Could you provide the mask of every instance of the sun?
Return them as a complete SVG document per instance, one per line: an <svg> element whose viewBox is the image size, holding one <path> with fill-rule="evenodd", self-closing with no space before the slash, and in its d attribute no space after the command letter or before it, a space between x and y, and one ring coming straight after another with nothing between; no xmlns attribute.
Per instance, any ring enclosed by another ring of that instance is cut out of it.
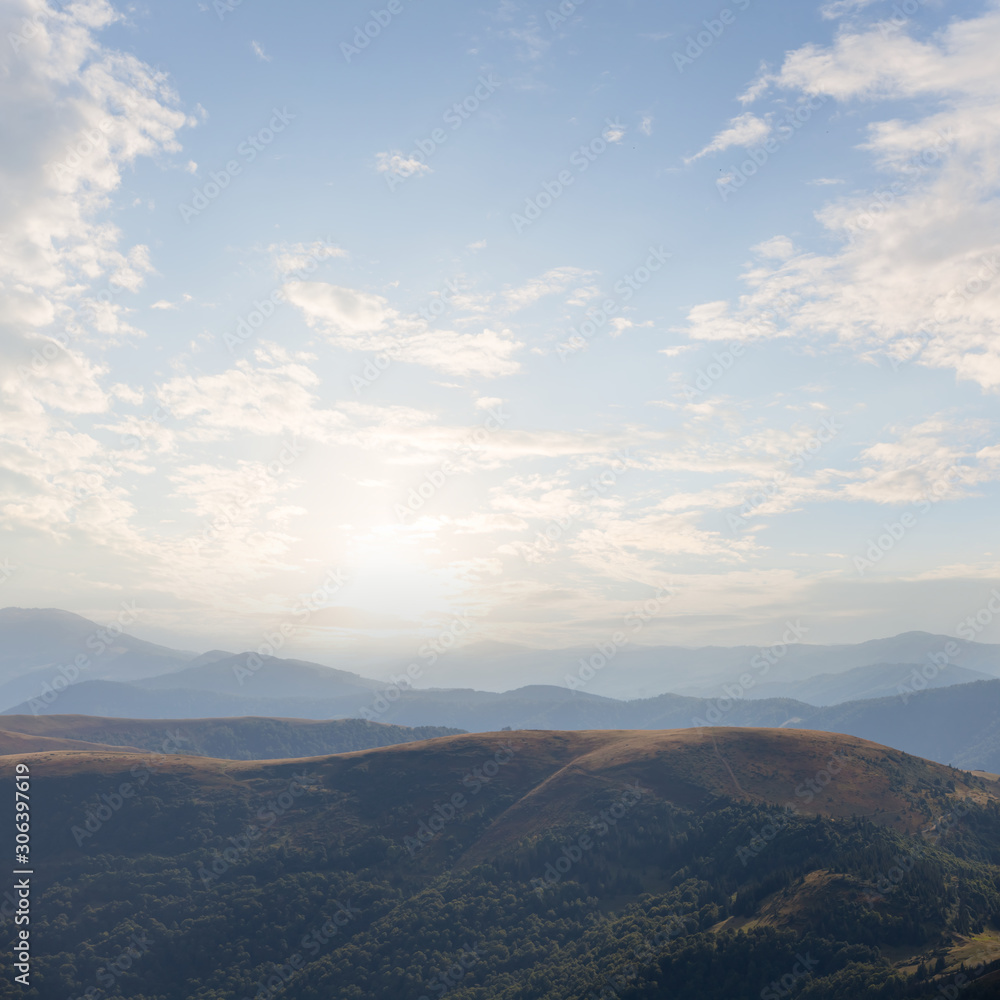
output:
<svg viewBox="0 0 1000 1000"><path fill-rule="evenodd" d="M350 589L350 604L364 610L397 616L417 621L451 613L455 603L455 587L434 536L435 532L427 525L380 524L350 535L346 560L353 573Z"/></svg>

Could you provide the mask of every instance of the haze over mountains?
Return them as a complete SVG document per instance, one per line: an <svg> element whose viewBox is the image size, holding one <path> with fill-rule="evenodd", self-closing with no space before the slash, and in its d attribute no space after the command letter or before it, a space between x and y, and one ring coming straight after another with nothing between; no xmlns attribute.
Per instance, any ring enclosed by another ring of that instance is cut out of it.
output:
<svg viewBox="0 0 1000 1000"><path fill-rule="evenodd" d="M73 672L76 684L95 679L134 684L141 688L228 692L247 697L331 697L381 689L412 662L419 664L420 675L408 677L415 687L456 687L501 692L532 684L565 685L600 653L594 646L540 651L502 643L474 643L449 652L434 652L428 644L408 658L371 657L362 665L355 654L331 653L334 667L286 659L281 670L257 669L240 684L239 668L250 652L215 650L200 653L158 645L134 638L125 631L135 620L135 612L122 611L118 621L103 626L73 613L52 609L0 609L0 705L6 708L37 695L45 684ZM625 700L670 693L704 696L722 695L722 687L749 671L754 679L744 692L746 697L794 697L820 704L890 693L914 665L937 664L927 681L930 687L1000 676L1000 646L916 631L852 645L822 646L796 640L808 632L791 622L782 642L764 648L751 646L690 648L621 646L611 657L612 667L593 670L585 685L587 692Z"/></svg>
<svg viewBox="0 0 1000 1000"><path fill-rule="evenodd" d="M466 685L479 676L473 647L439 658L453 672L464 663L466 686L454 688L407 687L405 662L382 666L386 681L315 663L219 650L198 654L147 643L65 611L10 609L0 610L0 705L5 716L71 715L134 720L225 719L360 719L396 726L454 730L672 728L703 725L774 726L842 732L892 745L921 756L974 769L1000 772L1000 679L1000 657L1000 647L916 632L852 646L805 646L624 649L599 670L583 671L581 650L516 652L493 645L485 669L496 676L505 662L512 677L528 672L566 678L575 688L537 683L502 692L477 690ZM297 744L258 738L253 743L262 756L276 756ZM619 682L626 693L641 687L659 692L653 697L627 699L602 694ZM305 741L317 753L347 749L339 743L320 743ZM7 728L43 735L36 727L12 721ZM81 738L65 727L46 734L65 739Z"/></svg>
<svg viewBox="0 0 1000 1000"><path fill-rule="evenodd" d="M582 997L608 990L629 1000L781 997L808 957L802 1000L842 1000L875 985L884 997L926 999L961 976L968 1000L987 1000L1000 985L1000 790L1000 647L916 632L857 645L622 649L601 664L593 649L531 651L495 645L463 648L407 674L408 661L369 660L361 671L245 651L173 649L128 636L129 615L106 627L65 611L0 610L0 785L16 760L30 766L38 828L32 846L48 864L32 918L43 943L33 966L39 998L100 979L137 926L117 908L138 891L157 943L114 984L127 997L247 997L291 979L302 999L437 994L561 1000L569 984ZM475 690L481 670L486 678L534 679L509 690ZM332 932L341 918L345 937L324 951L310 934ZM443 677L456 677L463 686L429 686ZM899 885L884 873L907 870Z"/></svg>

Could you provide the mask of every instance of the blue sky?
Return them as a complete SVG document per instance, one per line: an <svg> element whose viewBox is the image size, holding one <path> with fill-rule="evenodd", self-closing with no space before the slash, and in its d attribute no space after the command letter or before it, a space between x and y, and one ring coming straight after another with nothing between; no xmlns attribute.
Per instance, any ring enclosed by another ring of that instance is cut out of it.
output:
<svg viewBox="0 0 1000 1000"><path fill-rule="evenodd" d="M0 499L4 605L63 607L100 619L135 601L141 636L247 648L275 624L290 623L289 650L318 660L334 650L406 652L465 612L476 622L465 638L550 647L598 642L651 593L672 593L638 639L644 643L771 643L790 617L809 622L809 642L856 641L915 628L948 633L988 603L997 579L998 199L1000 112L994 69L1000 22L996 3L875 2L684 4L682 11L654 3L324 4L194 3L117 5L4 0L0 254Z"/></svg>

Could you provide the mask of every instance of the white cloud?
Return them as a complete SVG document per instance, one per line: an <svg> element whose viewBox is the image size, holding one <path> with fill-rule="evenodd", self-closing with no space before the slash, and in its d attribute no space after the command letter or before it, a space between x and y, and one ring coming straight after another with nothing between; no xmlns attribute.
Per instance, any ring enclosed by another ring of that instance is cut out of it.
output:
<svg viewBox="0 0 1000 1000"><path fill-rule="evenodd" d="M379 152L376 156L376 170L380 173L386 173L406 178L415 175L432 172L429 165L414 157L408 156L400 151L396 150L388 152Z"/></svg>
<svg viewBox="0 0 1000 1000"><path fill-rule="evenodd" d="M746 309L743 313L734 315L728 302L721 300L692 306L687 316L688 324L683 329L693 340L711 340L751 341L760 338L780 335L773 321L770 311Z"/></svg>
<svg viewBox="0 0 1000 1000"><path fill-rule="evenodd" d="M751 248L759 256L770 259L786 260L795 254L795 248L791 239L785 236L775 236Z"/></svg>
<svg viewBox="0 0 1000 1000"><path fill-rule="evenodd" d="M282 277L299 276L301 272L309 273L315 270L321 262L333 258L345 258L349 256L346 250L327 241L315 241L308 244L299 243L287 244L272 244L267 248L272 257L275 269Z"/></svg>
<svg viewBox="0 0 1000 1000"><path fill-rule="evenodd" d="M762 96L769 88L773 79L767 63L762 61L759 68L757 77L750 83L745 91L737 97L738 102L744 105L753 103Z"/></svg>
<svg viewBox="0 0 1000 1000"><path fill-rule="evenodd" d="M774 79L780 87L848 102L918 97L939 102L904 119L897 117L870 125L864 147L893 181L878 194L849 196L825 206L818 217L842 249L829 255L800 254L773 266L752 267L743 277L749 289L736 306L710 302L691 311L691 336L722 340L743 324L757 336L792 336L811 341L832 339L851 346L861 356L949 369L987 389L1000 389L1000 236L1000 106L995 81L995 52L1000 42L1000 11L993 9L978 17L953 21L938 37L918 42L901 30L844 32L827 49L810 44L790 53Z"/></svg>
<svg viewBox="0 0 1000 1000"><path fill-rule="evenodd" d="M509 311L518 311L531 305L544 297L566 291L570 286L583 281L594 273L575 267L566 266L551 269L538 278L532 279L522 286L507 291L504 295Z"/></svg>
<svg viewBox="0 0 1000 1000"><path fill-rule="evenodd" d="M0 233L0 447L0 509L6 523L32 533L128 547L135 539L130 523L136 511L120 481L123 472L141 463L140 453L106 444L68 419L79 415L108 413L117 400L134 403L142 396L122 385L103 386L111 368L102 352L118 338L143 334L128 323L126 302L154 269L147 246L124 244L121 231L106 216L124 176L139 157L168 157L181 149L175 135L188 121L165 77L133 57L102 47L95 33L120 18L105 2L76 3L54 11L39 0L20 0L0 7L0 35L7 46L0 111L5 124L5 153L0 164ZM34 24L30 38L22 31L27 18Z"/></svg>
<svg viewBox="0 0 1000 1000"><path fill-rule="evenodd" d="M976 443L989 429L975 423L962 426L937 415L913 427L896 429L896 439L877 443L864 450L860 458L866 464L856 475L857 481L844 485L843 494L850 499L898 505L915 503L924 500L935 502L964 496L979 483L995 481L1000 473L1000 465L988 450L979 450Z"/></svg>
<svg viewBox="0 0 1000 1000"><path fill-rule="evenodd" d="M639 127L640 131L647 136L651 136L653 129L652 129L654 118L650 114L642 117Z"/></svg>
<svg viewBox="0 0 1000 1000"><path fill-rule="evenodd" d="M532 15L525 27L508 29L504 34L505 37L518 43L517 59L528 61L534 61L540 58L548 49L551 43L547 39L542 37L541 29L536 19Z"/></svg>
<svg viewBox="0 0 1000 1000"><path fill-rule="evenodd" d="M267 62L272 62L272 57L266 54L260 43L254 40L255 41L251 41L251 49L256 57L262 61Z"/></svg>
<svg viewBox="0 0 1000 1000"><path fill-rule="evenodd" d="M751 112L745 112L730 120L729 126L714 137L710 143L693 156L685 159L685 163L691 163L704 156L736 146L749 147L760 144L771 133L771 125L767 120L760 118Z"/></svg>
<svg viewBox="0 0 1000 1000"><path fill-rule="evenodd" d="M833 2L826 3L820 9L822 16L826 19L835 19L850 14L868 7L878 0L833 0Z"/></svg>
<svg viewBox="0 0 1000 1000"><path fill-rule="evenodd" d="M380 296L320 282L295 281L286 283L283 288L287 301L300 308L310 326L320 326L341 337L350 338L385 329L388 323L398 317L396 311L390 308L386 299Z"/></svg>
<svg viewBox="0 0 1000 1000"><path fill-rule="evenodd" d="M423 365L456 376L479 376L491 378L514 374L521 368L514 356L523 346L508 330L498 331L484 328L480 334L467 334L444 330L426 331L373 342L372 350L385 352L398 361Z"/></svg>
<svg viewBox="0 0 1000 1000"><path fill-rule="evenodd" d="M404 320L384 297L320 282L289 282L283 287L287 300L301 310L308 324L325 332L336 346L352 350L383 354L395 361L424 365L454 375L495 377L515 373L520 367L514 356L523 345L507 331L499 332L487 328L476 334L429 328L423 320Z"/></svg>
<svg viewBox="0 0 1000 1000"><path fill-rule="evenodd" d="M190 421L192 429L185 432L189 437L205 441L228 439L233 431L242 428L244 432L258 435L293 434L329 441L338 429L348 426L348 420L341 414L318 406L315 392L318 382L316 375L304 364L278 351L271 352L261 349L256 352L257 365L245 360L232 368L214 375L183 375L166 381L158 391L159 400L179 419Z"/></svg>
<svg viewBox="0 0 1000 1000"><path fill-rule="evenodd" d="M167 311L168 310L176 310L182 305L192 301L193 296L187 293L183 293L179 302L173 302L162 299L155 302L150 306L151 309Z"/></svg>
<svg viewBox="0 0 1000 1000"><path fill-rule="evenodd" d="M603 138L610 143L620 143L626 133L626 127L616 121L609 123L608 127L603 133Z"/></svg>

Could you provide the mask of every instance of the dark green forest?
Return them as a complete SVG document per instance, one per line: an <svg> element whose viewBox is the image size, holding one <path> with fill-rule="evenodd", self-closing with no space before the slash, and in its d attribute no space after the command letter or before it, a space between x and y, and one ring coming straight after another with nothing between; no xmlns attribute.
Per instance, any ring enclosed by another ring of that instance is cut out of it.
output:
<svg viewBox="0 0 1000 1000"><path fill-rule="evenodd" d="M33 851L48 862L35 880L33 985L27 992L4 981L2 996L150 1000L431 998L446 995L453 1000L554 1000L597 998L697 1000L931 998L962 976L962 997L997 996L992 966L955 966L955 947L1000 930L1000 810L994 800L972 807L937 836L908 836L860 818L835 821L713 795L687 807L647 797L624 809L620 790L591 790L582 798L576 819L507 845L487 860L469 861L469 848L518 795L499 779L468 796L468 806L427 827L441 827L424 841L399 835L420 825L409 801L367 801L363 773L336 783L303 767L284 766L254 790L173 772L137 773L142 793L102 807L91 778L53 775L38 785L35 812L59 820L37 826Z"/></svg>

